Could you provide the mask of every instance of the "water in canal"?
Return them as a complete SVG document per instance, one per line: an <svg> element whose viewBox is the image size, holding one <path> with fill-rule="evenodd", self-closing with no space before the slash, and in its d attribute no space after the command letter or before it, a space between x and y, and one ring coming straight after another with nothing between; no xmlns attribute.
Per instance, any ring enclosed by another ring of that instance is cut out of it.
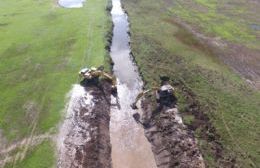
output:
<svg viewBox="0 0 260 168"><path fill-rule="evenodd" d="M130 49L129 42L130 41L128 33L129 27L128 19L126 14L122 9L120 0L113 0L113 7L111 12L114 25L113 36L111 50L110 54L114 63L113 69L114 73L118 80L118 93L120 108L113 106L111 108L110 134L112 149L112 162L113 168L156 168L156 166L150 143L147 140L144 134L144 131L141 125L138 125L132 116L136 111L131 109L130 105L134 100L137 95L142 89L143 83L138 72L138 70L134 62L130 53Z"/></svg>

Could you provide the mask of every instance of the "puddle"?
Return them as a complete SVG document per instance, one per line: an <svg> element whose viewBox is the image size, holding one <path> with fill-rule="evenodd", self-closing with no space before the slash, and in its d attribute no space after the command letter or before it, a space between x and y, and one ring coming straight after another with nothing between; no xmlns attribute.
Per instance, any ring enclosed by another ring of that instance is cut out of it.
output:
<svg viewBox="0 0 260 168"><path fill-rule="evenodd" d="M110 54L114 63L113 69L114 73L118 80L118 94L120 106L120 109L114 106L111 107L110 132L110 136L112 147L112 162L113 168L156 168L156 166L150 143L149 143L145 137L143 128L139 125L136 122L132 116L136 111L131 109L130 105L134 100L137 95L142 89L143 83L141 79L136 66L133 62L132 56L130 54L129 37L128 33L129 27L127 16L122 9L120 0L113 0L113 7L111 12L114 25L113 36L111 50ZM115 99L111 101L114 103Z"/></svg>
<svg viewBox="0 0 260 168"><path fill-rule="evenodd" d="M83 7L83 2L84 4L85 0L59 0L58 3L60 6L67 8L79 8Z"/></svg>

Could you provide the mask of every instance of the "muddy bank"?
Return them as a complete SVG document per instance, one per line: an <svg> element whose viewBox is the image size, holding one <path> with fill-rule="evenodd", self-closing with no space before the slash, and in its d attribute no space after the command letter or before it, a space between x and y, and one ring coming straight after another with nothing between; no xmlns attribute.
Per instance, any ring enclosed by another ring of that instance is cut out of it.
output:
<svg viewBox="0 0 260 168"><path fill-rule="evenodd" d="M58 160L57 167L64 168L68 167L72 168L81 167L95 168L99 167L110 168L111 166L111 158L110 156L111 150L109 132L110 108L111 84L105 81L102 81L99 86L89 86L83 87L79 85L75 85L72 90L69 103L67 107L67 115L65 121L60 130L59 140L58 145L59 155Z"/></svg>
<svg viewBox="0 0 260 168"><path fill-rule="evenodd" d="M159 113L157 110L152 104L153 101L149 98L148 98L142 102L143 114L140 121L144 124L145 130L145 134L148 139L152 145L152 149L155 156L158 168L167 168L178 167L182 168L186 167L193 168L204 168L205 166L201 153L197 145L196 139L194 137L193 133L184 125L180 116L179 116L177 108L168 109L164 107Z"/></svg>

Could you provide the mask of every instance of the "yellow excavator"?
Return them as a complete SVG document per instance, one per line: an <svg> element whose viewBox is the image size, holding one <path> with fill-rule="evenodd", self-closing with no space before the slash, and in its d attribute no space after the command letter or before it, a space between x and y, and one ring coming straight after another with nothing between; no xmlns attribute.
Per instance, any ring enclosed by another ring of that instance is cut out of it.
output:
<svg viewBox="0 0 260 168"><path fill-rule="evenodd" d="M116 79L117 78L113 75L109 75L111 74L104 72L104 70L103 66L98 67L100 68L93 67L89 68L84 68L79 71L79 75L80 79L86 80L87 82L91 82L97 84L98 84L99 80L99 78L103 78L109 80L111 82L112 86L112 95L117 94Z"/></svg>

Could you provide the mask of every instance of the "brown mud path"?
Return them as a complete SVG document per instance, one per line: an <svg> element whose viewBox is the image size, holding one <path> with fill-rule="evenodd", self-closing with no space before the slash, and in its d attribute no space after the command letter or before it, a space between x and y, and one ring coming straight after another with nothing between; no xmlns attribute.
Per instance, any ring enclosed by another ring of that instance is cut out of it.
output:
<svg viewBox="0 0 260 168"><path fill-rule="evenodd" d="M102 81L99 86L89 86L83 87L79 85L75 85L71 91L70 100L66 110L67 114L66 118L63 124L60 129L60 132L58 146L58 160L57 167L62 168L84 168L82 167L93 168L105 167L107 168L111 167L111 161L110 154L111 150L109 133L110 109L110 99L111 87L109 82Z"/></svg>

